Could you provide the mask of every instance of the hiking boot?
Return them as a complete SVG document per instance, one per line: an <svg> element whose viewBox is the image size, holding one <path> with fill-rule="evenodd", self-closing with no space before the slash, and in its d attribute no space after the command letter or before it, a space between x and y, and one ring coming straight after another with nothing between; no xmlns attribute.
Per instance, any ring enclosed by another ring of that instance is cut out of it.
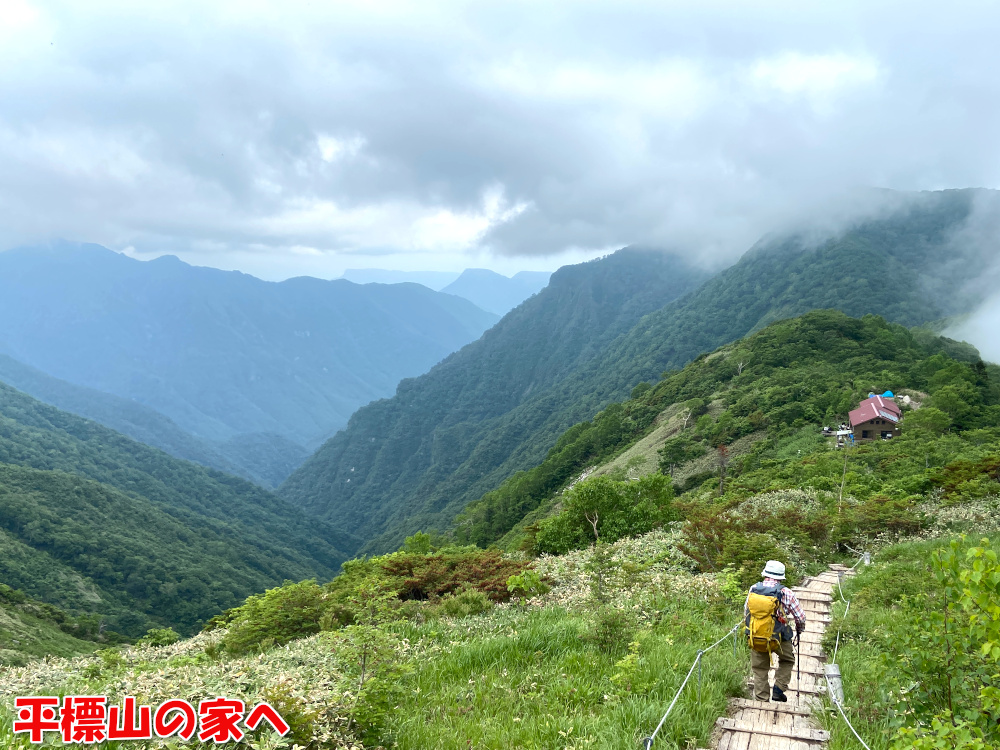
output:
<svg viewBox="0 0 1000 750"><path fill-rule="evenodd" d="M787 702L787 699L783 690L776 686L773 686L771 700L777 702Z"/></svg>

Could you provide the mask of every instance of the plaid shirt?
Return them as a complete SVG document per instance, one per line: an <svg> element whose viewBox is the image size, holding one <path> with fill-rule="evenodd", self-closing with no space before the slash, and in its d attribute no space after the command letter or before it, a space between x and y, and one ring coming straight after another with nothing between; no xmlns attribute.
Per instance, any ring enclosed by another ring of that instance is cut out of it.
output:
<svg viewBox="0 0 1000 750"><path fill-rule="evenodd" d="M796 623L796 629L800 631L805 629L806 619L805 613L794 594L789 588L782 586L781 590L781 601L785 611L791 614ZM765 577L762 582L766 586L781 586L781 582L776 579ZM749 616L749 609L746 603L744 617ZM785 621L779 611L779 619L783 624Z"/></svg>

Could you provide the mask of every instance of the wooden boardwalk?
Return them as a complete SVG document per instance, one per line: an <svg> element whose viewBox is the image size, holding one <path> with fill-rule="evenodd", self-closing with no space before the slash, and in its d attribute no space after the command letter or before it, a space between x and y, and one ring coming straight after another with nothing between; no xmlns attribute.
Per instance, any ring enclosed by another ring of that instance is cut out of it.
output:
<svg viewBox="0 0 1000 750"><path fill-rule="evenodd" d="M830 618L831 605L837 595L838 574L854 574L842 565L831 565L830 569L792 589L807 614L807 630L802 634L801 661L793 670L792 679L786 692L788 702L782 703L740 699L731 700L729 716L718 719L716 750L820 750L829 739L829 733L819 728L812 716L812 711L826 691L824 672L825 657L820 645ZM773 685L774 669L770 678Z"/></svg>

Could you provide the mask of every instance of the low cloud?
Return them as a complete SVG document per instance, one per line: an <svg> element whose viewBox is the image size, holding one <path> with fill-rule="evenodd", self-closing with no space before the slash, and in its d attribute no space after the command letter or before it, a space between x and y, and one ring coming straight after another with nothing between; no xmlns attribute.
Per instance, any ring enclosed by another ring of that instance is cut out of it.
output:
<svg viewBox="0 0 1000 750"><path fill-rule="evenodd" d="M966 341L976 346L984 360L1000 364L1000 337L998 333L1000 329L1000 293L990 299L965 320L945 332L950 337Z"/></svg>
<svg viewBox="0 0 1000 750"><path fill-rule="evenodd" d="M861 188L912 190L997 185L999 164L994 135L1000 127L1000 57L993 36L1000 10L982 6L840 3L823 6L777 3L514 3L197 3L145 6L101 0L85 4L0 0L0 248L58 236L99 242L143 256L172 252L192 261L288 275L304 270L366 265L358 256L458 267L488 257L516 266L588 257L631 243L663 246L713 266L729 263L764 233L854 211Z"/></svg>

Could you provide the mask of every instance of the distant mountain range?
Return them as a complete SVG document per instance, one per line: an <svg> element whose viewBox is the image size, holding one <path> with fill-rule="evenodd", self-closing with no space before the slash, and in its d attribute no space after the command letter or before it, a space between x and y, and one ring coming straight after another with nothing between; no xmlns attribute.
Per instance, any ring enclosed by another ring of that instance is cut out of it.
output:
<svg viewBox="0 0 1000 750"><path fill-rule="evenodd" d="M0 355L0 381L62 410L93 420L144 444L163 450L171 455L248 479L269 488L275 487L309 456L307 449L277 435L242 435L224 442L216 443L197 438L157 411L138 402L74 384L55 378L4 355Z"/></svg>
<svg viewBox="0 0 1000 750"><path fill-rule="evenodd" d="M970 311L998 286L984 260L997 250L967 227L975 209L1000 217L1000 193L968 190L912 195L895 211L864 220L822 240L803 235L768 237L715 277L656 249L627 248L593 262L565 267L480 336L496 317L464 299L411 283L362 285L300 278L277 284L164 259L143 264L96 246L57 245L0 254L0 581L73 613L97 613L115 630L134 637L152 625L170 625L192 633L206 618L286 579L331 578L344 560L359 553L390 550L418 529L454 530L460 539L486 545L525 525L525 514L551 511L551 490L643 433L666 403L664 392L683 393L688 376L698 374L698 393L714 392L714 349L770 324L820 308L837 308L858 318L873 313L910 327ZM856 336L842 351L862 348L868 360L893 362L891 348L921 337L871 319L853 320L825 311L790 326L774 326L755 346L734 347L724 355L750 359L744 377L755 377L765 356L773 376L795 351L833 351L821 337ZM402 377L393 395L363 406L273 493L234 475L277 484L354 400L392 391L391 378ZM769 393L771 414L796 400L795 386L773 381ZM443 355L444 359L416 378L393 374ZM956 342L938 342L934 351L963 353Z"/></svg>
<svg viewBox="0 0 1000 750"><path fill-rule="evenodd" d="M455 281L442 288L443 293L453 294L470 300L480 308L499 315L504 315L529 297L538 292L548 284L551 273L545 272L519 272L510 278L486 269L467 269Z"/></svg>
<svg viewBox="0 0 1000 750"><path fill-rule="evenodd" d="M549 451L562 451L562 431L590 417L612 401L623 399L640 383L773 322L817 309L836 308L856 317L871 313L911 326L975 309L991 286L985 278L984 257L983 239L965 230L974 209L1000 216L1000 194L991 191L957 190L900 196L900 206L824 239L802 234L765 238L727 270L710 279L665 256L624 250L603 260L558 270L546 289L512 312L480 340L448 358L425 375L401 383L395 396L360 409L342 432L334 436L281 486L280 494L303 509L367 540L367 551L390 550L418 528L447 529L461 509L516 472L537 465ZM501 509L485 504L482 512L499 513Z"/></svg>
<svg viewBox="0 0 1000 750"><path fill-rule="evenodd" d="M440 291L459 277L460 272L442 271L403 271L380 269L347 269L343 273L341 278L359 284L379 283L384 284L417 283L436 291Z"/></svg>
<svg viewBox="0 0 1000 750"><path fill-rule="evenodd" d="M548 283L551 272L540 272L522 271L510 277L485 269L467 269L460 274L456 272L398 271L375 269L348 269L343 273L343 278L359 284L379 283L390 284L409 282L422 284L432 289L465 298L482 309L502 316L540 290Z"/></svg>
<svg viewBox="0 0 1000 750"><path fill-rule="evenodd" d="M266 282L240 273L193 267L169 256L142 263L100 246L63 243L0 252L0 353L7 354L6 370L19 387L179 455L275 486L315 447L341 427L359 406L392 393L400 379L421 373L489 328L498 318L466 300L412 283L385 285L298 278L279 283ZM100 399L95 390L136 404L130 410L123 401ZM69 392L57 380L92 390Z"/></svg>

